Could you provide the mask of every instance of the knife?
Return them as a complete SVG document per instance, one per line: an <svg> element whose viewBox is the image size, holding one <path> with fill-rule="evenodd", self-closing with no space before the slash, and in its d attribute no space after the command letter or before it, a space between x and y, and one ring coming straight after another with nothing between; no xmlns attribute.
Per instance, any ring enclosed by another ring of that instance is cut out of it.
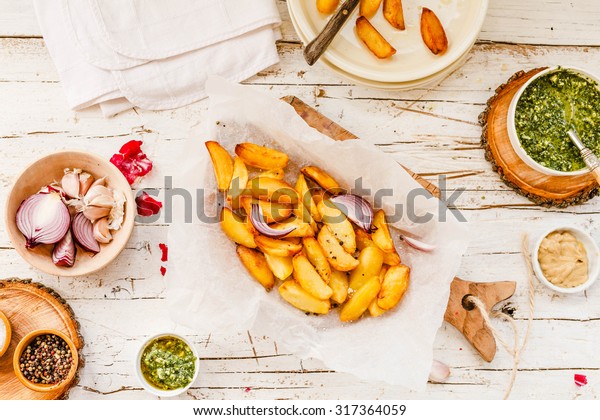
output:
<svg viewBox="0 0 600 420"><path fill-rule="evenodd" d="M360 0L346 0L334 15L330 19L326 25L316 38L309 43L305 48L303 54L307 63L311 66L318 60L336 36L359 3Z"/></svg>

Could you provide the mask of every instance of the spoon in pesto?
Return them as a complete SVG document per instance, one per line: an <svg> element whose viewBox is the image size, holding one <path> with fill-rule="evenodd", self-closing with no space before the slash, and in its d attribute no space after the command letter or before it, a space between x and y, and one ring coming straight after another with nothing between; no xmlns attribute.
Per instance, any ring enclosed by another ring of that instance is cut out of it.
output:
<svg viewBox="0 0 600 420"><path fill-rule="evenodd" d="M573 142L580 152L583 159L586 165L598 183L600 184L600 162L598 158L590 149L585 146L574 128L571 128L567 133L572 142Z"/></svg>

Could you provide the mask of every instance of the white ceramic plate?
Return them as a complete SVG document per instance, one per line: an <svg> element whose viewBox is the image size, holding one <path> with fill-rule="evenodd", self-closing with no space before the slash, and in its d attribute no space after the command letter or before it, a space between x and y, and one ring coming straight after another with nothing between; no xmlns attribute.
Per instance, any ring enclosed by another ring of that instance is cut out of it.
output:
<svg viewBox="0 0 600 420"><path fill-rule="evenodd" d="M382 60L375 57L356 36L354 22L359 13L357 9L322 56L333 65L346 72L357 77L378 82L394 83L415 81L434 75L444 70L470 50L483 24L489 0L408 0L403 2L406 26L405 31L399 31L392 27L384 18L380 9L370 21L396 49L397 53L389 59ZM287 0L288 9L298 32L302 32L306 38L311 40L322 30L330 16L320 14L316 9L315 0ZM434 11L444 26L449 42L448 52L441 56L434 56L424 44L421 38L419 24L422 7L427 7Z"/></svg>
<svg viewBox="0 0 600 420"><path fill-rule="evenodd" d="M334 65L325 58L321 56L319 62L327 67L335 73L355 83L369 87L384 90L406 90L427 87L440 82L445 77L460 67L466 60L470 51L470 47L457 61L441 71L425 78L403 82L381 82L362 78L347 72ZM301 41L306 45L310 41L302 31L292 15L290 15L291 20Z"/></svg>

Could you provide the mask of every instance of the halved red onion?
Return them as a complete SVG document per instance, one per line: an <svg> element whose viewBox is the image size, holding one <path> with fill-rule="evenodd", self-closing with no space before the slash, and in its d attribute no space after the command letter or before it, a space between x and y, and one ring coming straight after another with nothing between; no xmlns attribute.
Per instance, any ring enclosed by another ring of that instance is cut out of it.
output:
<svg viewBox="0 0 600 420"><path fill-rule="evenodd" d="M263 212L261 206L257 203L253 203L250 216L250 222L258 232L265 236L272 238L280 238L290 233L296 229L296 227L290 227L286 229L275 229L269 226L264 219Z"/></svg>
<svg viewBox="0 0 600 420"><path fill-rule="evenodd" d="M41 192L33 195L23 201L16 213L16 224L21 233L26 237L26 248L33 248L40 244L53 244L59 242L65 235L69 228L70 220L70 215L67 207L63 202L60 193L47 190L51 192Z"/></svg>
<svg viewBox="0 0 600 420"><path fill-rule="evenodd" d="M374 215L372 207L366 200L359 196L352 194L343 194L331 198L330 201L334 203L339 210L346 215L346 217L356 224L360 228L364 230L368 233L370 233Z"/></svg>
<svg viewBox="0 0 600 420"><path fill-rule="evenodd" d="M81 212L75 215L72 222L72 232L78 244L87 251L95 253L100 252L100 245L94 237L93 230L93 223Z"/></svg>
<svg viewBox="0 0 600 420"><path fill-rule="evenodd" d="M404 235L401 235L401 239L413 248L420 250L424 252L429 252L433 251L436 247L436 246L428 244L413 238L408 237Z"/></svg>
<svg viewBox="0 0 600 420"><path fill-rule="evenodd" d="M64 237L55 245L53 250L52 257L53 263L58 266L70 267L74 265L76 254L76 249L74 241L70 230L68 230Z"/></svg>

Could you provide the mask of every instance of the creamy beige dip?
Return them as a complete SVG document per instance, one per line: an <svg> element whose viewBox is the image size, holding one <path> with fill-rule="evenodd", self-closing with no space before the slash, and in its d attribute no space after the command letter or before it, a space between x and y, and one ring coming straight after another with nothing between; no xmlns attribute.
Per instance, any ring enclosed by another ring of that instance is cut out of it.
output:
<svg viewBox="0 0 600 420"><path fill-rule="evenodd" d="M557 231L549 234L542 241L538 253L538 260L544 275L548 281L557 286L566 288L570 288L578 286L584 283L588 280L588 259L586 250L582 243L572 234L566 231Z"/></svg>

